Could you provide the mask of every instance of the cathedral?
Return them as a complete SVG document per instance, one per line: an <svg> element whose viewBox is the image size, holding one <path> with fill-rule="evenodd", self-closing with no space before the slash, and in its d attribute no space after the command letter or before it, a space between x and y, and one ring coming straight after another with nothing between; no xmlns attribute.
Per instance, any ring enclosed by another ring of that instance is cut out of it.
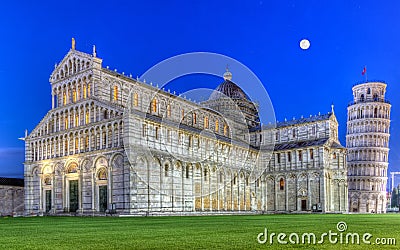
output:
<svg viewBox="0 0 400 250"><path fill-rule="evenodd" d="M263 213L294 212L347 212L349 208L348 200L347 151L338 141L338 125L333 106L330 112L276 123L272 126L261 123L255 102L233 81L231 72L226 71L220 84L205 101L199 103L185 99L129 76L102 67L102 59L97 57L95 49L89 54L76 50L74 39L72 47L50 75L52 107L33 130L25 138L25 215L46 214L50 215L71 213L81 215L101 215L107 213L127 215L234 213L244 212Z"/></svg>

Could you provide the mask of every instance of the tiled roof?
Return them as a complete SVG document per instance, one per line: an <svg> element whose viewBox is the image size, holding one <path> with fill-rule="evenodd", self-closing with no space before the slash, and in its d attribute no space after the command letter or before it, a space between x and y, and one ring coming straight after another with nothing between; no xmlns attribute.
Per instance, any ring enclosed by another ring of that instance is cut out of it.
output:
<svg viewBox="0 0 400 250"><path fill-rule="evenodd" d="M275 151L286 150L308 147L313 146L319 146L325 144L328 140L330 138L321 138L323 139L311 140L294 142L280 143L275 145Z"/></svg>
<svg viewBox="0 0 400 250"><path fill-rule="evenodd" d="M0 177L0 185L11 186L16 186L23 187L24 185L24 179L16 178L12 178Z"/></svg>

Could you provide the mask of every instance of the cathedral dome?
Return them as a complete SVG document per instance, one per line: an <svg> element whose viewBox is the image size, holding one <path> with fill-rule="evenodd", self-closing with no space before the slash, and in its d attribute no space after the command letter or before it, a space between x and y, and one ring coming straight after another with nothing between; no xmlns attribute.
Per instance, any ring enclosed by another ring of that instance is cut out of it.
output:
<svg viewBox="0 0 400 250"><path fill-rule="evenodd" d="M250 99L240 87L233 82L231 81L232 77L232 73L227 70L224 74L223 76L225 81L221 83L212 93L209 98L209 100L215 100L221 98L225 98L223 97L234 99L244 99L250 101L252 101Z"/></svg>

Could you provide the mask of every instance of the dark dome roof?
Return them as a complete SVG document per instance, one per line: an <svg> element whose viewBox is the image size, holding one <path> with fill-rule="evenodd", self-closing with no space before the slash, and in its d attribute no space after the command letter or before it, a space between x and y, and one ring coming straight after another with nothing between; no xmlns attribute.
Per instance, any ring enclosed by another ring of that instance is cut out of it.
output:
<svg viewBox="0 0 400 250"><path fill-rule="evenodd" d="M215 100L221 98L228 97L232 99L245 99L249 101L251 101L250 99L241 88L231 81L227 79L225 79L225 81L218 86L212 93L210 96L209 100Z"/></svg>

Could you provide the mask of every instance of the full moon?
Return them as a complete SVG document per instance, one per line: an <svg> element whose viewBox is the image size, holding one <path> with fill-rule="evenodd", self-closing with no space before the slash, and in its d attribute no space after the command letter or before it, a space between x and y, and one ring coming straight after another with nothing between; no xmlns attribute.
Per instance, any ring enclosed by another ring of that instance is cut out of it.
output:
<svg viewBox="0 0 400 250"><path fill-rule="evenodd" d="M300 41L300 48L304 50L306 50L310 47L310 43L309 40L305 39L304 39Z"/></svg>

